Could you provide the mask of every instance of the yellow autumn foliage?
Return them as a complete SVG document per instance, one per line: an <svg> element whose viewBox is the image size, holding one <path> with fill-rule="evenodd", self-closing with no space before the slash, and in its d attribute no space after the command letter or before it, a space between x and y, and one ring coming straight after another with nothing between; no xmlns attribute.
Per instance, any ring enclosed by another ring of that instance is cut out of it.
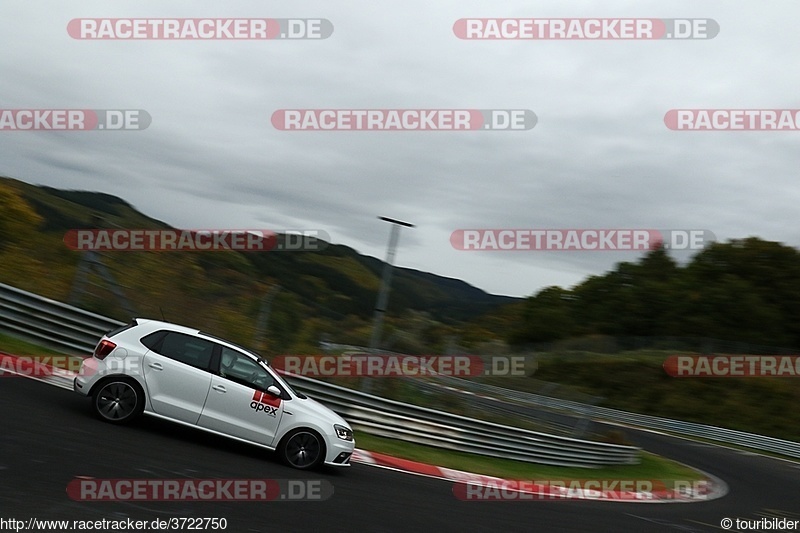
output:
<svg viewBox="0 0 800 533"><path fill-rule="evenodd" d="M5 248L9 243L23 242L35 237L42 219L14 188L8 185L0 183L0 248Z"/></svg>

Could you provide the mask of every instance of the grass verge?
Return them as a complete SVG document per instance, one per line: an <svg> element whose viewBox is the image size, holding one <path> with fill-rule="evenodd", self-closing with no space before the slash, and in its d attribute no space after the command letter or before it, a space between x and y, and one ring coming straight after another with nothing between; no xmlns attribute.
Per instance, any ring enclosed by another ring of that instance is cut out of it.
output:
<svg viewBox="0 0 800 533"><path fill-rule="evenodd" d="M13 355L29 357L35 360L42 360L46 363L56 367L77 372L83 359L82 357L65 355L57 351L39 346L30 342L13 337L0 332L0 352L5 352Z"/></svg>
<svg viewBox="0 0 800 533"><path fill-rule="evenodd" d="M4 333L0 332L0 351L4 351L11 354L18 355L58 355L59 352L39 346L29 342L8 335Z"/></svg>
<svg viewBox="0 0 800 533"><path fill-rule="evenodd" d="M356 433L356 444L358 448L421 462L474 473L509 479L530 480L545 480L549 479L568 480L578 479L617 480L633 480L640 479L670 481L680 480L689 482L704 479L701 473L684 465L647 452L641 453L641 463L636 465L607 466L600 468L587 468L557 467L477 455L420 445L376 436L361 432Z"/></svg>

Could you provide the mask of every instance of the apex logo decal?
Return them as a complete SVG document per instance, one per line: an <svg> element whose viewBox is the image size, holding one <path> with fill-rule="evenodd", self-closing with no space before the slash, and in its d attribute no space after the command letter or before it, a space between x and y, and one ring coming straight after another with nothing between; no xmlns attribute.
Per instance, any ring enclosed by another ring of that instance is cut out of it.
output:
<svg viewBox="0 0 800 533"><path fill-rule="evenodd" d="M253 400L250 404L250 408L255 410L257 412L263 411L270 416L276 417L277 413L277 409L281 403L281 398L273 396L268 393L256 390L253 396Z"/></svg>

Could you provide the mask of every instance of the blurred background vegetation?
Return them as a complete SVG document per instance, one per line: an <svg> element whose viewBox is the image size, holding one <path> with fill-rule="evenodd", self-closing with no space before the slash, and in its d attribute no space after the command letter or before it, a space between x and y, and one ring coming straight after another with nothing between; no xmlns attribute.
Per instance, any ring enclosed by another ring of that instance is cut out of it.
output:
<svg viewBox="0 0 800 533"><path fill-rule="evenodd" d="M796 354L800 341L800 252L791 246L751 237L708 246L685 265L678 265L663 249L653 250L636 262L621 263L603 275L592 276L572 288L548 287L526 299L495 296L457 280L404 268L396 268L384 330L383 349L412 354L466 353L489 354L523 354L538 361L536 379L560 384L560 388L603 398L600 405L763 433L785 438L800 439L800 379L677 379L668 377L660 366L668 355L679 353ZM321 251L256 253L222 252L119 252L100 255L139 316L160 318L202 329L256 349L267 355L320 353L322 342L367 346L370 337L373 313L383 262L342 245L332 245ZM98 218L110 228L153 229L169 226L143 214L122 199L102 193L58 190L0 177L0 282L62 301L68 301L82 255L62 243L66 230L91 227ZM130 319L105 283L96 277L74 305L122 320ZM496 386L532 390L532 378L496 378ZM386 383L405 399L416 395L404 385ZM265 327L260 327L266 308L270 315Z"/></svg>

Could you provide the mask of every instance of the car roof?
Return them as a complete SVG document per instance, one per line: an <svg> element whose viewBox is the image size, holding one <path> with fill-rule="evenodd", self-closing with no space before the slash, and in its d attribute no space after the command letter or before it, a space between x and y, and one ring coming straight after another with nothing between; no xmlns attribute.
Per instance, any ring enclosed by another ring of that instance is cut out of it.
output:
<svg viewBox="0 0 800 533"><path fill-rule="evenodd" d="M197 334L201 332L197 329L169 322L159 320L144 318L134 318L138 326L146 325L150 329L167 329L183 333L192 334Z"/></svg>

